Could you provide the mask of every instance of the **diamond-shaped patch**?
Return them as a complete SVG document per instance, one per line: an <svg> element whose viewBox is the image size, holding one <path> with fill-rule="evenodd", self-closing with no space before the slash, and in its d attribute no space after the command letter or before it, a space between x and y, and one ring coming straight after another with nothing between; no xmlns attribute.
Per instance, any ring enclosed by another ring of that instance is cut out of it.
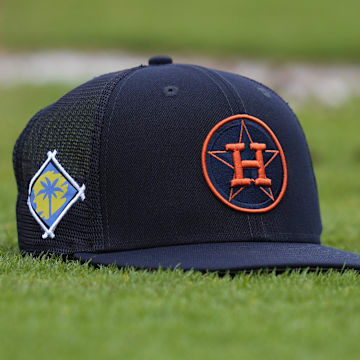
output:
<svg viewBox="0 0 360 360"><path fill-rule="evenodd" d="M78 199L85 200L85 185L79 186L76 182L61 165L56 158L56 149L52 152L48 152L48 158L40 168L31 181L29 187L28 205L31 213L44 231L43 238L51 237L55 238L54 230L63 217L71 207L75 204Z"/></svg>

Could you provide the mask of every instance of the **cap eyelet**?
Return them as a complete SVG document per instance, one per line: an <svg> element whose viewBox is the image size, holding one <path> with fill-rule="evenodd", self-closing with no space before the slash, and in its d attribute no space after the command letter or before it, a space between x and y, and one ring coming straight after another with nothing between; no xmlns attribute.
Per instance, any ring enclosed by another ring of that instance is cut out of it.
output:
<svg viewBox="0 0 360 360"><path fill-rule="evenodd" d="M176 96L178 92L179 88L173 85L169 85L171 86L166 86L163 91L164 91L165 96Z"/></svg>

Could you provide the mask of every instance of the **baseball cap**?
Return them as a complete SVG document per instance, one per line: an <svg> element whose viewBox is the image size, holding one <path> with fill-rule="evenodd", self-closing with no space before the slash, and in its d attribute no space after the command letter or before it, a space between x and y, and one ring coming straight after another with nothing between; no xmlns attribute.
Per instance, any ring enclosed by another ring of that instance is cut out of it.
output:
<svg viewBox="0 0 360 360"><path fill-rule="evenodd" d="M264 85L239 75L189 64L174 64L167 55L150 58L148 66L141 66L96 77L71 91L54 103L39 111L30 121L19 137L14 148L13 159L18 191L16 210L19 246L24 253L39 254L43 252L64 255L97 265L131 266L144 269L171 268L224 271L296 268L360 268L360 255L322 246L319 239L322 231L317 188L310 155L304 134L297 118L284 100Z"/></svg>

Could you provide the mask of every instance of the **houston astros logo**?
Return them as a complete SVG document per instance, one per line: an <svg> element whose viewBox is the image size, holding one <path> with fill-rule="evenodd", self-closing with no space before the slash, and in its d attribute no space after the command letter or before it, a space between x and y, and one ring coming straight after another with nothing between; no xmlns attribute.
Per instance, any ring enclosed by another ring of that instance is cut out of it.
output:
<svg viewBox="0 0 360 360"><path fill-rule="evenodd" d="M287 184L287 170L285 156L279 141L269 126L256 117L244 114L232 116L221 121L210 131L204 143L202 151L202 162L203 172L207 183L212 191L221 201L235 210L253 213L260 212L266 212L278 205L285 192Z"/></svg>

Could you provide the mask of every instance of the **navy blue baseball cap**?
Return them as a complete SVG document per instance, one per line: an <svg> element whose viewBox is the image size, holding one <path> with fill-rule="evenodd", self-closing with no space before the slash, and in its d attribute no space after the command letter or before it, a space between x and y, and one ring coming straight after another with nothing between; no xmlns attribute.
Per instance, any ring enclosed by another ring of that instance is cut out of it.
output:
<svg viewBox="0 0 360 360"><path fill-rule="evenodd" d="M322 230L316 182L307 143L299 121L286 103L274 92L256 81L234 74L193 65L173 64L169 57L153 57L147 65L100 76L76 88L51 105L39 111L30 121L16 142L13 159L18 188L17 215L19 247L23 252L37 254L42 252L68 255L83 262L151 269L168 268L225 271L249 270L263 268L275 269L296 268L360 268L360 255L322 246L319 239Z"/></svg>

